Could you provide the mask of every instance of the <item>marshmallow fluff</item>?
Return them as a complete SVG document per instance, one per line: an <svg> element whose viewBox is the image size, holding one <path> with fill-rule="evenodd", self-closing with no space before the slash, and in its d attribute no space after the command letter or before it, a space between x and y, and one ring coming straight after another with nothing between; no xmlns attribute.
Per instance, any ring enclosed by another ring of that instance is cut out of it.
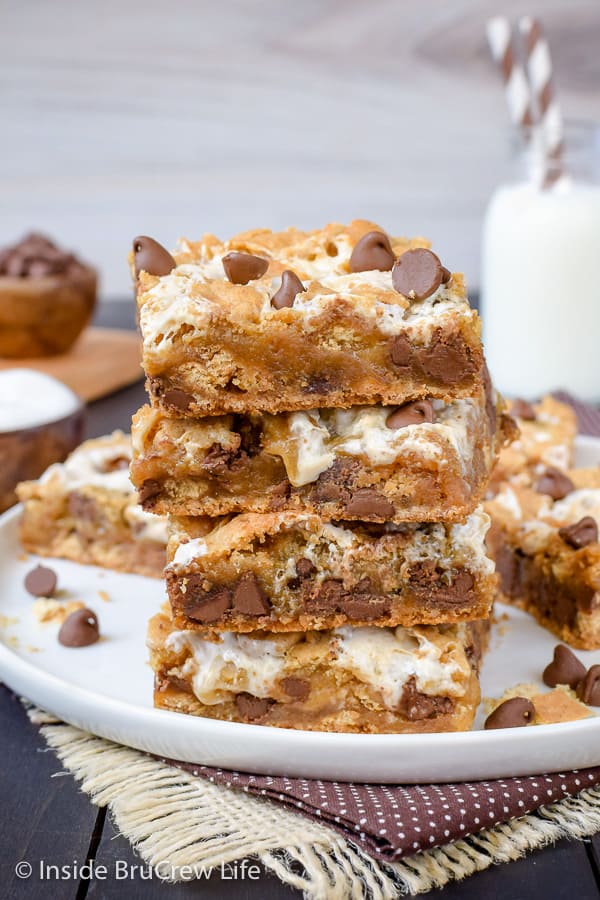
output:
<svg viewBox="0 0 600 900"><path fill-rule="evenodd" d="M461 638L461 625L456 629L456 638L439 637L439 643L426 637L421 629L360 627L356 628L345 626L321 635L329 643L328 664L331 668L350 673L359 681L378 691L385 706L396 709L408 679L415 678L417 690L430 695L463 696L470 669ZM276 681L292 673L286 667L286 651L289 645L288 639L273 640L234 633L222 633L217 641L211 641L192 631L175 631L167 638L166 647L177 653L187 650L189 655L178 672L182 677L190 679L194 694L203 704L212 705L229 700L232 694L246 691L257 697L272 697Z"/></svg>
<svg viewBox="0 0 600 900"><path fill-rule="evenodd" d="M0 372L0 433L5 433L60 421L76 412L81 406L81 401L73 391L58 380L34 370L15 368Z"/></svg>
<svg viewBox="0 0 600 900"><path fill-rule="evenodd" d="M347 456L361 457L374 466L391 465L410 452L425 458L442 458L443 450L440 441L450 444L465 471L470 462L469 429L474 426L479 409L475 400L465 399L446 404L434 400L435 421L431 423L419 423L396 429L387 428L386 421L393 409L380 406L298 412L288 414L283 437L281 433L282 426L279 418L276 435L272 436L267 423L263 441L265 451L282 457L290 481L296 488L315 481L340 457Z"/></svg>

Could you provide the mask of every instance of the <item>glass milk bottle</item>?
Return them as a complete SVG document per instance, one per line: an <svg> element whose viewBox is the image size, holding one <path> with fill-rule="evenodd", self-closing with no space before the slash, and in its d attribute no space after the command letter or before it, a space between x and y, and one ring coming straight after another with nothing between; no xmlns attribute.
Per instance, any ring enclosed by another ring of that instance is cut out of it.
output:
<svg viewBox="0 0 600 900"><path fill-rule="evenodd" d="M540 159L535 140L523 141L516 151L521 170L521 178L498 187L490 201L484 222L482 256L482 313L485 348L492 379L503 394L532 399L560 387L587 401L600 402L600 127L584 123L567 125L563 162L548 171L552 187L540 187Z"/></svg>

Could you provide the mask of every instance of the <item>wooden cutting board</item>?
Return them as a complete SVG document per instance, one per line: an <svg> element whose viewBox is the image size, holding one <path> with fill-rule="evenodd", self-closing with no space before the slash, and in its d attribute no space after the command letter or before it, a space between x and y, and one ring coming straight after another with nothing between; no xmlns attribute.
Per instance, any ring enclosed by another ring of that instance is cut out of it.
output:
<svg viewBox="0 0 600 900"><path fill-rule="evenodd" d="M85 401L91 401L107 395L142 378L141 359L141 341L137 332L107 328L91 327L86 330L70 351L66 354L54 357L12 360L0 359L0 370L15 368L31 368L55 377L70 387Z"/></svg>

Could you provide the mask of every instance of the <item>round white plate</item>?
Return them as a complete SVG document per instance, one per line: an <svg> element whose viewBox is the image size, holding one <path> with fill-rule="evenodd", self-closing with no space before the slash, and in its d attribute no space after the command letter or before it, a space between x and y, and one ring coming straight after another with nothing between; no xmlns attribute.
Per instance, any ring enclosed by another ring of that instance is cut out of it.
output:
<svg viewBox="0 0 600 900"><path fill-rule="evenodd" d="M23 587L23 578L38 559L23 555L17 537L18 507L0 516L0 676L9 687L68 723L114 741L174 759L256 773L378 783L443 782L524 775L600 765L600 716L572 723L492 731L418 735L367 735L325 734L215 721L154 709L152 705L152 676L145 646L146 623L165 599L162 582L59 560L52 561L66 598L79 599L98 613L103 639L91 647L76 649L63 648L56 640L57 625L39 625L32 611L32 600ZM556 638L536 625L524 612L501 606L502 624L494 629L482 672L482 696L500 696L505 689L520 682L541 682L541 672L551 658ZM597 465L600 461L600 439L578 439L578 465ZM586 666L600 662L600 651L577 653ZM483 716L480 712L476 725L480 728Z"/></svg>

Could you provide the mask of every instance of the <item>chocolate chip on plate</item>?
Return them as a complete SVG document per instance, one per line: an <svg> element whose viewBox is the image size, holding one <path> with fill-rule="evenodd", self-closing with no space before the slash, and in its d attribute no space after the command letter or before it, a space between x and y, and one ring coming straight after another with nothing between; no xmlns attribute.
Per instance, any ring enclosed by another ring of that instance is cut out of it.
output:
<svg viewBox="0 0 600 900"><path fill-rule="evenodd" d="M133 241L134 263L136 278L141 271L145 271L149 274L157 276L163 276L168 274L176 267L176 262L169 252L157 241L147 236L137 236Z"/></svg>
<svg viewBox="0 0 600 900"><path fill-rule="evenodd" d="M556 501L562 499L574 490L575 486L568 476L558 469L554 467L548 467L534 485L535 490L539 493L546 494Z"/></svg>
<svg viewBox="0 0 600 900"><path fill-rule="evenodd" d="M575 549L579 549L588 546L589 544L598 542L598 526L596 520L590 516L585 516L578 521L568 526L561 527L558 532L560 537L568 544Z"/></svg>
<svg viewBox="0 0 600 900"><path fill-rule="evenodd" d="M577 696L583 703L593 706L600 706L600 665L592 665L577 686Z"/></svg>
<svg viewBox="0 0 600 900"><path fill-rule="evenodd" d="M395 263L392 272L392 280L393 286L396 291L413 300L422 300L430 296L438 289L441 284L449 279L450 273L442 265L436 254L425 248L417 248L403 253Z"/></svg>
<svg viewBox="0 0 600 900"><path fill-rule="evenodd" d="M83 647L91 645L98 641L100 635L98 620L96 615L91 609L83 608L75 611L66 618L60 629L58 636L59 643L67 647Z"/></svg>
<svg viewBox="0 0 600 900"><path fill-rule="evenodd" d="M510 410L510 414L515 417L528 421L534 421L536 418L536 413L532 404L520 398L516 398L512 403Z"/></svg>
<svg viewBox="0 0 600 900"><path fill-rule="evenodd" d="M306 290L300 278L291 270L285 270L282 275L280 288L276 292L271 299L271 304L277 309L281 309L285 307L292 307L297 294Z"/></svg>
<svg viewBox="0 0 600 900"><path fill-rule="evenodd" d="M26 575L24 582L25 589L34 597L52 597L57 587L57 576L54 570L44 566L38 565Z"/></svg>
<svg viewBox="0 0 600 900"><path fill-rule="evenodd" d="M364 235L355 246L350 257L349 266L351 273L373 270L388 271L392 269L395 261L395 257L387 235L378 231L371 231Z"/></svg>
<svg viewBox="0 0 600 900"><path fill-rule="evenodd" d="M526 726L532 722L535 714L535 709L533 703L529 699L522 697L515 697L507 700L500 704L486 719L484 725L484 729L493 729L508 728Z"/></svg>
<svg viewBox="0 0 600 900"><path fill-rule="evenodd" d="M544 669L543 676L544 684L550 687L555 687L560 684L567 685L574 690L587 673L585 667L582 663L569 648L559 643L554 649L553 661Z"/></svg>
<svg viewBox="0 0 600 900"><path fill-rule="evenodd" d="M398 408L387 417L386 422L386 426L390 429L394 430L414 424L432 423L434 418L433 406L430 400L426 399L407 403Z"/></svg>
<svg viewBox="0 0 600 900"><path fill-rule="evenodd" d="M223 267L228 280L232 283L240 285L246 285L249 281L257 279L266 273L269 264L268 260L254 255L236 251L232 251L224 256L222 260Z"/></svg>

